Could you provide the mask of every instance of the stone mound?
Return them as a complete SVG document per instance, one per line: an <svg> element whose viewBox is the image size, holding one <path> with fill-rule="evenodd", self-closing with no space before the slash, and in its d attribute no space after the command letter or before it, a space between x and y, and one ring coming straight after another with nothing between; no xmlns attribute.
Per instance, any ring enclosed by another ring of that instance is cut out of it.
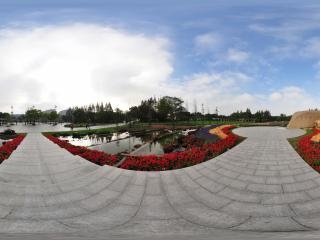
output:
<svg viewBox="0 0 320 240"><path fill-rule="evenodd" d="M307 128L314 127L315 120L316 121L320 119L320 111L300 111L295 113L294 113L287 127L288 128Z"/></svg>

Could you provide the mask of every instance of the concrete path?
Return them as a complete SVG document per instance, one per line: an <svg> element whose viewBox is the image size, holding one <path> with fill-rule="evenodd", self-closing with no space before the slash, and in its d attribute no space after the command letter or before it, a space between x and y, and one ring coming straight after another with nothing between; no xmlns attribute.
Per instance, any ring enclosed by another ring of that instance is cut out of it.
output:
<svg viewBox="0 0 320 240"><path fill-rule="evenodd" d="M99 167L77 156L73 156L38 133L30 133L8 160L0 165L0 233L38 233L71 234L89 232L109 234L126 234L131 237L141 234L156 234L162 236L173 234L177 236L187 235L208 236L213 233L223 236L230 236L237 230L264 231L307 231L320 229L320 175L307 165L292 148L285 139L303 134L302 130L289 130L273 127L237 128L234 133L248 137L243 143L214 159L192 167L173 171L157 172L136 172L106 166Z"/></svg>

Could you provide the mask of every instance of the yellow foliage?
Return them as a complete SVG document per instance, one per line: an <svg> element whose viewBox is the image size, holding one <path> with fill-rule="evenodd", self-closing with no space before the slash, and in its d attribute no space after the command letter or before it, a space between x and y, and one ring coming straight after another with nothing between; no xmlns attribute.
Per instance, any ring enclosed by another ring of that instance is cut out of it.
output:
<svg viewBox="0 0 320 240"><path fill-rule="evenodd" d="M224 139L228 136L221 130L226 127L230 127L232 125L221 125L221 126L214 128L210 129L209 132L209 133L213 135L217 135L219 138Z"/></svg>
<svg viewBox="0 0 320 240"><path fill-rule="evenodd" d="M313 142L320 143L320 133L318 133L318 134L312 137L311 140Z"/></svg>

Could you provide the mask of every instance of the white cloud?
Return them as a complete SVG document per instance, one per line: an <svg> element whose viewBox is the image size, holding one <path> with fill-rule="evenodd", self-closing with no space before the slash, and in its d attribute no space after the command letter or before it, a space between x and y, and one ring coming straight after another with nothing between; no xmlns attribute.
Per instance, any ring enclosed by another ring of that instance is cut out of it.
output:
<svg viewBox="0 0 320 240"><path fill-rule="evenodd" d="M196 100L199 112L201 108L201 104L204 104L205 112L209 109L212 113L217 106L222 114L228 114L234 111L255 105L256 100L256 96L243 91L244 86L249 82L253 81L253 79L245 74L240 72L235 72L227 71L225 72L201 73L194 74L190 76L186 76L181 84L171 83L166 89L166 93L182 97L186 101L189 103L189 111L194 111L193 101Z"/></svg>
<svg viewBox="0 0 320 240"><path fill-rule="evenodd" d="M60 109L70 106L86 104L97 101L110 101L125 109L128 105L137 104L142 98L151 96L158 93L158 86L163 84L169 77L173 70L171 64L171 55L168 49L170 42L164 38L132 34L106 26L87 24L73 24L61 26L49 26L21 29L0 29L0 83L1 87L0 104L0 109L8 111L13 104L16 112L23 111L28 106L32 106L50 108L57 104Z"/></svg>
<svg viewBox="0 0 320 240"><path fill-rule="evenodd" d="M269 95L269 99L272 101L278 101L282 99L282 94L278 92L274 92Z"/></svg>
<svg viewBox="0 0 320 240"><path fill-rule="evenodd" d="M304 90L298 87L294 86L286 86L280 90L272 93L270 94L269 98L271 101L286 100L293 100L291 99L299 100L304 99L305 95Z"/></svg>
<svg viewBox="0 0 320 240"><path fill-rule="evenodd" d="M44 110L57 105L60 110L73 105L79 106L99 101L110 101L113 105L124 109L135 104L139 104L142 99L153 96L157 97L167 95L179 96L191 103L195 98L199 104L203 103L212 110L218 105L225 114L255 100L250 94L242 91L240 87L253 79L243 73L230 71L209 73L201 73L183 77L182 84L171 80L172 66L172 55L169 50L170 44L169 39L133 34L106 26L87 24L72 24L61 26L49 26L21 29L0 29L0 82L2 90L0 97L0 109L8 112L13 104L15 112L22 112L28 107L35 106ZM213 40L214 35L209 34L197 38L202 47L211 48L218 43Z"/></svg>
<svg viewBox="0 0 320 240"><path fill-rule="evenodd" d="M269 94L268 101L269 99L268 104L269 109L271 109L273 113L277 114L284 113L288 114L292 114L297 111L306 110L312 108L316 108L317 106L315 99L311 96L306 93L304 89L296 86L287 86L277 91L275 91Z"/></svg>
<svg viewBox="0 0 320 240"><path fill-rule="evenodd" d="M17 28L9 28L0 30L0 111L9 111L12 104L15 112L22 112L28 107L33 105L44 110L57 105L60 110L75 105L85 105L93 102L110 101L114 107L126 108L139 103L142 99L153 96L157 97L167 95L178 96L189 102L190 111L193 111L191 104L196 99L199 111L203 102L207 113L208 107L212 113L217 105L223 115L249 107L254 111L260 109L269 109L275 113L281 113L285 108L287 112L315 107L314 100L298 87L287 87L261 97L261 93L251 93L245 90L247 84L256 80L241 71L205 72L183 77L179 82L170 80L173 69L172 60L173 56L170 50L170 40L163 37L146 36L141 34L134 34L110 27L92 24L71 24L60 26L47 26L21 29ZM213 51L220 46L219 36L211 33L199 36L195 39L199 49ZM235 49L229 49L229 57L234 61L244 61L250 56L246 53Z"/></svg>
<svg viewBox="0 0 320 240"><path fill-rule="evenodd" d="M230 48L229 50L228 48L227 56L227 60L228 60L232 62L241 63L246 61L249 57L249 53L232 48Z"/></svg>
<svg viewBox="0 0 320 240"><path fill-rule="evenodd" d="M208 53L219 50L223 43L223 41L222 37L218 34L209 32L210 33L200 34L202 35L197 35L194 40L195 48L196 52L200 54L203 53Z"/></svg>

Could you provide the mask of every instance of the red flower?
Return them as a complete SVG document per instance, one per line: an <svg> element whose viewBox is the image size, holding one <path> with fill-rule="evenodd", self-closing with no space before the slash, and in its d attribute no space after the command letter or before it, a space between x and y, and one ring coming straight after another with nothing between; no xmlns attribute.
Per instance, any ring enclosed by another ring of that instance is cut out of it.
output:
<svg viewBox="0 0 320 240"><path fill-rule="evenodd" d="M120 168L145 171L159 171L183 168L197 164L207 160L224 152L235 145L238 139L231 131L233 127L225 127L222 131L229 136L214 143L206 144L205 145L203 140L198 139L194 136L188 136L184 139L186 144L186 150L182 152L177 152L167 153L160 156L153 155L135 156L128 156L124 162L120 166ZM47 138L75 155L78 155L90 161L99 165L115 165L118 161L117 155L112 155L107 153L89 149L84 147L74 146L67 142L59 139L48 134Z"/></svg>
<svg viewBox="0 0 320 240"><path fill-rule="evenodd" d="M222 153L236 144L238 139L237 136L232 133L231 129L235 127L233 126L223 128L223 132L229 136L214 143L204 144L203 141L198 139L193 136L188 136L183 140L186 144L187 149L182 152L174 152L165 154L161 156L150 155L148 156L133 156L127 157L125 161L120 166L120 168L136 170L149 171L158 171L176 169L182 168L197 164L209 159Z"/></svg>
<svg viewBox="0 0 320 240"><path fill-rule="evenodd" d="M104 152L93 150L83 147L79 146L75 146L67 142L68 141L61 140L51 135L47 135L46 137L53 142L61 147L66 149L68 151L74 155L78 155L85 159L86 159L98 165L114 165L117 163L118 159L117 155L112 155Z"/></svg>
<svg viewBox="0 0 320 240"><path fill-rule="evenodd" d="M320 145L319 143L315 143L311 141L311 138L319 133L320 133L320 129L313 129L313 132L310 134L301 138L298 142L297 147L299 153L305 161L317 171L320 172Z"/></svg>
<svg viewBox="0 0 320 240"><path fill-rule="evenodd" d="M25 136L24 135L20 135L10 141L5 143L5 144L0 147L0 163L9 158L9 157L12 153L22 141L23 140Z"/></svg>

